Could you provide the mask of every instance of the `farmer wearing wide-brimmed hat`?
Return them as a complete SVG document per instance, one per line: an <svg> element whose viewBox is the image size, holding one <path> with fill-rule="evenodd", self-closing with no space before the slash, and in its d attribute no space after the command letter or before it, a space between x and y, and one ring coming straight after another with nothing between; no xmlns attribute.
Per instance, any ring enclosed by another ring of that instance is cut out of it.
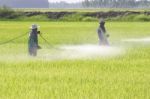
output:
<svg viewBox="0 0 150 99"><path fill-rule="evenodd" d="M98 30L99 44L102 45L109 45L109 43L107 39L107 37L109 37L108 33L107 35L106 33L105 24L105 20L104 19L100 19L99 25L100 23Z"/></svg>
<svg viewBox="0 0 150 99"><path fill-rule="evenodd" d="M39 26L35 24L34 24L30 27L31 31L29 34L29 39L28 43L29 53L30 56L37 56L37 49L41 47L38 45L38 34L40 34L40 32L38 30Z"/></svg>

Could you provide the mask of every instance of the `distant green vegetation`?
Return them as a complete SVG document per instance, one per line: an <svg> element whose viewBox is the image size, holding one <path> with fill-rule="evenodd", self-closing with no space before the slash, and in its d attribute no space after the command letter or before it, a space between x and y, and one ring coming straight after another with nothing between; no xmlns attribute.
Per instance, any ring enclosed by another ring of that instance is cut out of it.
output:
<svg viewBox="0 0 150 99"><path fill-rule="evenodd" d="M0 20L7 19L16 19L21 15L17 15L20 13L18 12L17 12L12 9L8 7L4 6L5 7L1 7L0 10Z"/></svg>
<svg viewBox="0 0 150 99"><path fill-rule="evenodd" d="M134 22L138 21L142 21L145 22L150 21L150 15L138 14L140 15L134 14L133 15L121 16L119 16L115 18L110 18L107 20L116 21L130 21L128 22L132 21L136 21Z"/></svg>
<svg viewBox="0 0 150 99"><path fill-rule="evenodd" d="M14 9L16 10L7 7L3 7L1 8L0 9L0 20L11 21L11 20L14 21L62 21L71 22L80 21L85 22L98 21L100 17L101 18L106 18L107 21L128 21L126 22L134 21L136 22L141 21L145 22L150 21L150 14L149 10L145 10L141 9L137 10L120 9L94 9L79 9L75 10L73 9L65 10L55 9L51 9L39 10L38 12L38 9L34 10L35 9ZM49 14L48 14L49 12L54 12ZM119 13L125 13L121 15ZM62 13L65 12L65 14ZM115 13L115 17L114 15ZM135 14L136 13L138 14Z"/></svg>

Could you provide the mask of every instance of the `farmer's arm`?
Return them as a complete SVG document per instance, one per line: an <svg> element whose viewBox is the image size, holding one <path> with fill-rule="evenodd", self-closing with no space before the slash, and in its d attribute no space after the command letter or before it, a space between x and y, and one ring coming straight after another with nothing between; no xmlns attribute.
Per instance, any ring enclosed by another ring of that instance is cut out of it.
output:
<svg viewBox="0 0 150 99"><path fill-rule="evenodd" d="M103 32L105 33L106 37L109 37L110 36L107 32L105 27L102 27Z"/></svg>

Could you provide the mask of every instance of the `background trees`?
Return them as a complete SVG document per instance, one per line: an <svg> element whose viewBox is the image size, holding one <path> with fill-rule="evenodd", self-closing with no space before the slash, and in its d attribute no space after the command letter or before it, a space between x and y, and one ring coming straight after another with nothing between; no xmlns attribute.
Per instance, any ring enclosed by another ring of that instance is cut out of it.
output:
<svg viewBox="0 0 150 99"><path fill-rule="evenodd" d="M83 8L81 7L88 8L92 8L90 7L95 8L150 8L150 0L84 0L83 2L75 3L58 2L56 3L49 3L48 0L0 0L0 6L6 5L7 6L15 8L49 8L47 7L54 8Z"/></svg>
<svg viewBox="0 0 150 99"><path fill-rule="evenodd" d="M149 8L150 6L150 1L148 0L86 0L81 3L86 7L96 7L94 8L98 7L99 9L99 7L104 8Z"/></svg>

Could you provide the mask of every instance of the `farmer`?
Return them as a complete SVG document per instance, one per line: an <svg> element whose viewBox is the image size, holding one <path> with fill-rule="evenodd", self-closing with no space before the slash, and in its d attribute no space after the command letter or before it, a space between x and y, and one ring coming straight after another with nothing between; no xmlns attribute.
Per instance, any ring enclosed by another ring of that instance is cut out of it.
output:
<svg viewBox="0 0 150 99"><path fill-rule="evenodd" d="M99 23L100 25L98 29L98 30L99 44L102 45L109 45L109 43L107 39L109 36L110 35L106 34L105 23L104 19L101 19Z"/></svg>
<svg viewBox="0 0 150 99"><path fill-rule="evenodd" d="M40 34L40 31L38 31L38 26L35 24L34 24L30 27L31 29L31 31L29 35L29 39L28 43L29 53L30 56L37 56L37 49L38 49L42 48L38 45L38 34Z"/></svg>

